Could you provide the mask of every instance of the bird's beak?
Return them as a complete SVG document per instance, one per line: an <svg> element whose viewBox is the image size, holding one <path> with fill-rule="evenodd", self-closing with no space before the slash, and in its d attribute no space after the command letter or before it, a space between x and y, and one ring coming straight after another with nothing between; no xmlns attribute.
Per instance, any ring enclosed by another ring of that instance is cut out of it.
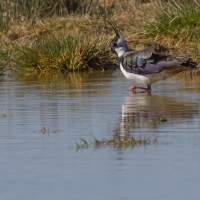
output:
<svg viewBox="0 0 200 200"><path fill-rule="evenodd" d="M106 54L108 53L111 52L111 47L110 47L103 53Z"/></svg>

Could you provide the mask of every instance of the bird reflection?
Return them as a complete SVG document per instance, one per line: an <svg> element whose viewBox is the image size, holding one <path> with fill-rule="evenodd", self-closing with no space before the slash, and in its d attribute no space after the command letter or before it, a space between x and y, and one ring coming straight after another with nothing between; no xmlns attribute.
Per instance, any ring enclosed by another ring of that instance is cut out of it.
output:
<svg viewBox="0 0 200 200"><path fill-rule="evenodd" d="M174 98L162 96L158 96L145 93L140 93L133 96L127 97L124 98L124 103L122 106L122 113L120 121L119 127L114 131L116 136L124 137L129 136L130 132L138 128L146 128L147 130L151 128L155 128L159 125L152 124L150 121L155 118L160 117L166 118L167 120L166 124L178 123L179 122L184 122L193 116L193 115L198 113L198 104L192 102L188 99L184 99L178 100Z"/></svg>

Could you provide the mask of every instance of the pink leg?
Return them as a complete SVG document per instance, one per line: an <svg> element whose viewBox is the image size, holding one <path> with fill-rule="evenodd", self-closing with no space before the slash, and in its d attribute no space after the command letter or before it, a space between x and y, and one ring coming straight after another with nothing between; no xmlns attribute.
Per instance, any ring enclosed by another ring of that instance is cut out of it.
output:
<svg viewBox="0 0 200 200"><path fill-rule="evenodd" d="M150 92L151 90L151 85L148 85L147 88L136 86L132 86L127 90L132 91L138 89L146 90L146 91Z"/></svg>

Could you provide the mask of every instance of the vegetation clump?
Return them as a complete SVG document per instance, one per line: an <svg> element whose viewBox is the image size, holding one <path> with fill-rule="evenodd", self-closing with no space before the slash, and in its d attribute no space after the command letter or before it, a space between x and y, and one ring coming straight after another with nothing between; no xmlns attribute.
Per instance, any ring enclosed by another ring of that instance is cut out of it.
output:
<svg viewBox="0 0 200 200"><path fill-rule="evenodd" d="M77 142L76 145L77 150L82 149L86 149L90 147L98 148L103 147L111 147L116 149L120 149L133 148L137 146L143 146L150 145L151 141L155 144L157 141L158 136L156 136L152 141L151 139L146 137L147 136L141 137L143 136L136 137L132 136L128 138L113 137L106 139L104 138L101 140L96 139L93 135L93 139L95 139L91 142L88 142L85 140L81 138L80 138L82 142L78 144Z"/></svg>
<svg viewBox="0 0 200 200"><path fill-rule="evenodd" d="M150 123L151 123L155 125L162 124L168 121L166 120L168 119L161 117L156 117L152 119L151 118Z"/></svg>
<svg viewBox="0 0 200 200"><path fill-rule="evenodd" d="M79 34L80 35L66 35L62 34L58 36L47 35L38 39L32 46L20 45L16 48L15 54L17 55L13 61L16 65L19 68L27 70L38 70L42 72L53 71L61 71L68 70L66 71L84 70L88 70L89 68L98 69L104 69L114 65L112 61L109 57L102 53L105 49L105 44L109 41L104 37L91 37Z"/></svg>

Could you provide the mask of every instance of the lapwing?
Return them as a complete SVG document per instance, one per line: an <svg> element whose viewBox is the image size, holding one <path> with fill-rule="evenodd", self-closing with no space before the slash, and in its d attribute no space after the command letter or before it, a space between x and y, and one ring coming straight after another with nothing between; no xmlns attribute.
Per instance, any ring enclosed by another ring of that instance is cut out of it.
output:
<svg viewBox="0 0 200 200"><path fill-rule="evenodd" d="M113 23L109 21L116 34L114 38L110 43L110 48L104 53L111 52L116 54L120 68L124 76L128 79L138 84L140 86L132 86L128 89L131 91L138 89L146 90L147 91L151 91L151 84L152 84L160 80L163 80L183 71L188 70L199 67L197 63L191 60L191 58L180 56L167 55L163 53L156 53L159 51L163 50L163 52L168 49L158 44L154 44L142 50L137 51L131 50L128 47L126 41L116 28Z"/></svg>

